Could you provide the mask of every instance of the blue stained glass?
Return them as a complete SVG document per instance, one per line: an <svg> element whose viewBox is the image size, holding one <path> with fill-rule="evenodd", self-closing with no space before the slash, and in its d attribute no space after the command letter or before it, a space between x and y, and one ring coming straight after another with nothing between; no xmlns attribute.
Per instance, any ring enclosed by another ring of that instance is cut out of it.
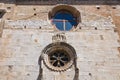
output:
<svg viewBox="0 0 120 80"><path fill-rule="evenodd" d="M53 22L55 25L55 27L56 25L59 30L64 30L63 23L63 22L54 21ZM62 26L62 27L61 28L61 26Z"/></svg>
<svg viewBox="0 0 120 80"><path fill-rule="evenodd" d="M60 12L56 14L55 15L53 19L57 19L60 20L58 19L62 20L64 19L65 20L73 20L73 15L69 13Z"/></svg>
<svg viewBox="0 0 120 80"><path fill-rule="evenodd" d="M72 25L70 22L66 22L65 27L66 25L65 30L70 31L68 30L72 29L73 26Z"/></svg>
<svg viewBox="0 0 120 80"><path fill-rule="evenodd" d="M53 25L54 23L56 27L60 30L65 31L70 31L68 30L72 29L73 26L76 26L77 23L75 18L71 13L67 12L59 12L55 14L53 18Z"/></svg>

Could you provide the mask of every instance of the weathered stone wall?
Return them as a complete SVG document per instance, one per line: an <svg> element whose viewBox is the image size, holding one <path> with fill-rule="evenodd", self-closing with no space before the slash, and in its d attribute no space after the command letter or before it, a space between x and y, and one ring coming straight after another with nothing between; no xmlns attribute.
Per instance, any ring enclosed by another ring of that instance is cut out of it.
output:
<svg viewBox="0 0 120 80"><path fill-rule="evenodd" d="M29 5L24 5L5 4L1 3L1 8L6 10L7 12L3 17L4 24L0 29L1 34L0 41L0 80L37 80L39 73L39 67L40 65L38 63L41 52L48 44L52 43L52 36L57 33L61 33L55 27L51 25L49 20L48 19L48 12L55 6L39 5L35 6ZM117 32L115 32L114 28L119 27L119 19L119 6L116 6L116 9L112 9L112 7L110 6L105 6L101 5L100 9L96 9L96 6L90 5L92 6L80 5L71 5L75 7L80 11L81 15L81 22L82 23L78 24L77 28L73 29L70 31L64 32L64 33L66 37L66 42L71 45L73 46L76 51L77 57L77 66L79 69L79 80L120 80L120 54L118 49L119 45L118 40L119 40L119 36ZM44 72L44 79L47 80L61 80L61 75L63 78L62 72L46 71L48 72ZM62 80L70 80L70 75L74 74L73 73L66 72L66 73L68 77L64 77L64 79ZM11 7L10 9L6 7ZM117 20L118 22L115 22ZM116 26L114 25L117 24ZM47 66L42 66L45 67Z"/></svg>

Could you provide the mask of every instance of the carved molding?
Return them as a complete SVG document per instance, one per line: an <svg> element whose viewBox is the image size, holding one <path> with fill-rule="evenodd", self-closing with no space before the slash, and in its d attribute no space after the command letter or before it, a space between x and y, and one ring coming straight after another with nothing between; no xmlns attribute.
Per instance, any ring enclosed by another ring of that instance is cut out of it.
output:
<svg viewBox="0 0 120 80"><path fill-rule="evenodd" d="M58 33L52 36L52 41L55 42L66 42L66 38L65 33Z"/></svg>

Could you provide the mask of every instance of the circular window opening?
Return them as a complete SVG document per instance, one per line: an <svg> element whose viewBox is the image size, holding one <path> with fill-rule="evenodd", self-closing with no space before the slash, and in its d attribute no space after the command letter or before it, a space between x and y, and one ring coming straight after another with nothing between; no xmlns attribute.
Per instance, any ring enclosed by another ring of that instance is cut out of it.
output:
<svg viewBox="0 0 120 80"><path fill-rule="evenodd" d="M52 23L56 26L56 28L62 31L68 31L72 29L73 27L77 26L77 18L73 16L70 12L65 10L60 10L62 11L59 11L54 15L52 19Z"/></svg>
<svg viewBox="0 0 120 80"><path fill-rule="evenodd" d="M71 67L73 65L75 57L75 53L76 54L74 49L69 45L65 43L61 43L63 42L59 43L54 43L47 46L43 51L44 54L43 61L47 68L51 69L49 70L58 71L64 71Z"/></svg>
<svg viewBox="0 0 120 80"><path fill-rule="evenodd" d="M63 31L69 31L74 28L76 28L79 23L80 22L81 22L80 12L74 7L69 5L63 4L59 4L61 5L57 5L50 10L48 14L48 17L51 22L58 30Z"/></svg>
<svg viewBox="0 0 120 80"><path fill-rule="evenodd" d="M63 67L67 64L68 64L70 60L70 56L69 55L66 51L62 50L55 50L57 51L52 51L54 52L50 53L49 57L49 61L52 66L57 67Z"/></svg>

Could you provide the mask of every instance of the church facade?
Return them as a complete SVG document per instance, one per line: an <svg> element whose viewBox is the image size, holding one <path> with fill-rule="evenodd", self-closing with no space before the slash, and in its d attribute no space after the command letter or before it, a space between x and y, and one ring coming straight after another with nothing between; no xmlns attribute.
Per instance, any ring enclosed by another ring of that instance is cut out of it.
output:
<svg viewBox="0 0 120 80"><path fill-rule="evenodd" d="M49 0L2 0L0 2L0 80L120 80L120 37L119 39L120 31L120 5L120 1L116 0L108 0L110 1L101 0L97 1L97 0Z"/></svg>

